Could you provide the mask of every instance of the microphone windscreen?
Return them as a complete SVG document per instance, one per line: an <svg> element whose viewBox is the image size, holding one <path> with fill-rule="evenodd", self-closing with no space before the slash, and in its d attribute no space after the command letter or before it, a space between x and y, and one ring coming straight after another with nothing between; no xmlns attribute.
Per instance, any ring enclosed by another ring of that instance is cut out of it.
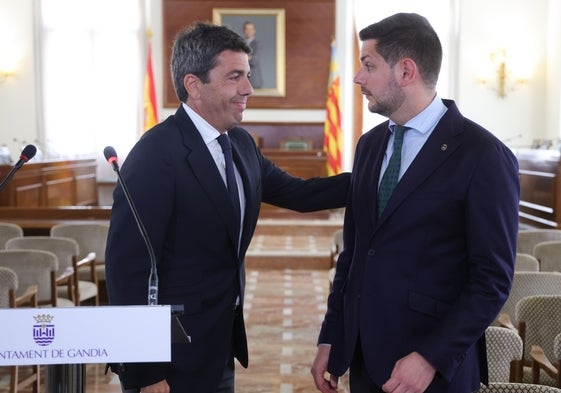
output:
<svg viewBox="0 0 561 393"><path fill-rule="evenodd" d="M35 146L30 144L25 146L21 153L20 158L26 162L35 156L37 150Z"/></svg>
<svg viewBox="0 0 561 393"><path fill-rule="evenodd" d="M117 161L117 154L115 150L112 146L108 146L104 148L104 155L107 161L111 163L115 161Z"/></svg>

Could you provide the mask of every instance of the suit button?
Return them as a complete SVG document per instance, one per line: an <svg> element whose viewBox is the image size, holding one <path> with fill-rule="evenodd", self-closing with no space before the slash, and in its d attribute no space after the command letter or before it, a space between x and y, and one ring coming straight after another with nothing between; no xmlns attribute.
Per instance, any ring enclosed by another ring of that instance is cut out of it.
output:
<svg viewBox="0 0 561 393"><path fill-rule="evenodd" d="M375 254L375 250L373 249L369 249L367 254L369 255L367 256L374 256Z"/></svg>

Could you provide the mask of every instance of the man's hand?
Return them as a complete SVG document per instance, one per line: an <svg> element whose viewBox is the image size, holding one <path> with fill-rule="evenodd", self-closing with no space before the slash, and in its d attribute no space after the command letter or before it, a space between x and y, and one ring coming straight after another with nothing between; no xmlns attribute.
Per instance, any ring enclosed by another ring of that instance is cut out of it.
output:
<svg viewBox="0 0 561 393"><path fill-rule="evenodd" d="M163 381L158 382L155 384L143 387L140 389L140 393L168 393L170 392L170 388L166 380L161 380Z"/></svg>
<svg viewBox="0 0 561 393"><path fill-rule="evenodd" d="M320 344L317 349L317 353L312 366L311 371L317 389L323 393L337 393L338 377L330 375L327 371L328 360L331 347L328 345L324 345Z"/></svg>
<svg viewBox="0 0 561 393"><path fill-rule="evenodd" d="M391 377L382 387L383 391L389 393L421 393L425 391L433 379L437 370L417 352L413 352L397 361L392 371Z"/></svg>

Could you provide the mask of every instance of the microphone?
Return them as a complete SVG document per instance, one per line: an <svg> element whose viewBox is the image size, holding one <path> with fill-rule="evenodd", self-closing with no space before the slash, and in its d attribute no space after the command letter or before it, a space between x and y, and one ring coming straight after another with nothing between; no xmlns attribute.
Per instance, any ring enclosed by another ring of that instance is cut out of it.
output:
<svg viewBox="0 0 561 393"><path fill-rule="evenodd" d="M25 146L20 155L19 159L10 171L4 180L0 184L0 190L3 189L10 179L12 178L16 171L20 169L23 165L23 164L27 162L35 156L37 150L34 145L29 144Z"/></svg>
<svg viewBox="0 0 561 393"><path fill-rule="evenodd" d="M119 170L117 153L113 147L107 146L104 150L104 155L107 161L112 165L113 169L117 174L119 182L124 192L127 201L146 245L150 257L151 267L151 271L149 276L148 291L148 305L158 305L158 284L157 265L154 252L146 230L142 222ZM186 332L178 318L184 312L183 305L171 305L172 321L172 342L191 343L191 338Z"/></svg>
<svg viewBox="0 0 561 393"><path fill-rule="evenodd" d="M112 166L114 171L117 173L118 179L124 192L125 196L141 234L147 247L150 258L151 266L148 288L148 305L158 305L158 284L157 265L155 255L150 241L145 228L142 222L124 181L120 173L117 154L114 148L108 145L104 150L104 155L106 159Z"/></svg>
<svg viewBox="0 0 561 393"><path fill-rule="evenodd" d="M30 144L25 146L20 155L20 159L18 160L14 166L16 169L20 169L23 164L27 162L32 158L34 157L37 151L36 147Z"/></svg>

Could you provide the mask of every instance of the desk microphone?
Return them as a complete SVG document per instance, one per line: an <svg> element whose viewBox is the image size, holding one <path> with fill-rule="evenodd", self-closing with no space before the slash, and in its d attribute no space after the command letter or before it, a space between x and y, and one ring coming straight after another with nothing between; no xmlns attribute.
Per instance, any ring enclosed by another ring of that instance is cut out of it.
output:
<svg viewBox="0 0 561 393"><path fill-rule="evenodd" d="M149 253L151 265L151 269L148 286L148 305L158 305L158 284L157 265L154 251L145 228L141 221L140 217L133 203L132 199L120 173L116 151L113 147L107 146L104 150L104 155L106 159L112 166L117 175L124 193L145 243ZM179 343L191 343L191 338L186 332L183 326L179 320L179 315L183 314L185 308L181 305L171 305L172 328L171 336L172 342Z"/></svg>
<svg viewBox="0 0 561 393"><path fill-rule="evenodd" d="M145 243L149 253L151 265L151 270L149 278L148 291L148 305L158 305L158 285L157 264L153 248L149 239L145 228L142 222L123 179L119 169L117 153L113 147L107 146L104 150L104 155L107 161L112 165L113 169L117 174L119 182L124 192L127 201L132 212Z"/></svg>
<svg viewBox="0 0 561 393"><path fill-rule="evenodd" d="M22 151L19 159L10 171L4 180L0 184L0 190L3 189L10 179L12 178L16 171L20 169L23 165L25 163L34 157L37 151L36 147L30 144L26 145Z"/></svg>

